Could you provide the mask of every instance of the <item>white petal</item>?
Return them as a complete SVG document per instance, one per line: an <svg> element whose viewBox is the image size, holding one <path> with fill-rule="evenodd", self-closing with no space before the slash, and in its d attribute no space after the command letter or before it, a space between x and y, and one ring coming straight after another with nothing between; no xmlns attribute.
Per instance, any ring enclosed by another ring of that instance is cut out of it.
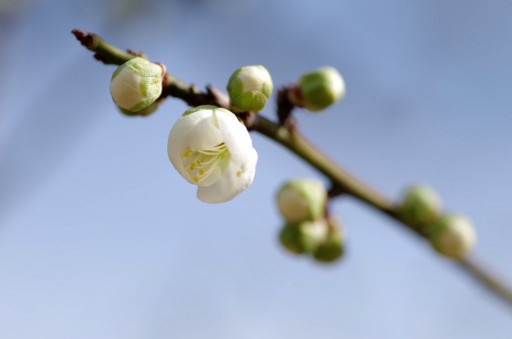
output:
<svg viewBox="0 0 512 339"><path fill-rule="evenodd" d="M181 116L176 122L170 132L169 137L168 147L169 151L174 150L178 147L184 142L186 137L191 131L194 126L198 123L206 118L210 117L212 114L212 110L202 110L193 113L186 116Z"/></svg>
<svg viewBox="0 0 512 339"><path fill-rule="evenodd" d="M239 80L242 82L244 92L254 91L257 90L261 90L263 82L268 78L267 73L261 69L255 66L250 66L242 69L238 75Z"/></svg>
<svg viewBox="0 0 512 339"><path fill-rule="evenodd" d="M180 117L176 122L170 132L168 140L168 157L174 167L186 180L193 184L195 184L183 167L181 160L181 156L186 146L185 143L187 140L188 136L193 130L195 125L212 116L212 110L201 110L185 116Z"/></svg>
<svg viewBox="0 0 512 339"><path fill-rule="evenodd" d="M128 110L135 106L146 99L143 95L140 89L140 84L142 77L136 74L129 69L125 67L119 72L115 78L111 80L110 89L111 95L117 105Z"/></svg>
<svg viewBox="0 0 512 339"><path fill-rule="evenodd" d="M246 188L252 184L255 174L258 157L258 155L255 149L251 147L251 149L247 150L246 162L239 164L239 167L241 171L241 175L243 180L247 183L248 183Z"/></svg>
<svg viewBox="0 0 512 339"><path fill-rule="evenodd" d="M203 150L209 149L222 143L223 141L219 128L216 126L214 116L210 115L194 125L194 127L189 129L188 134L185 138L183 146L189 148L194 151Z"/></svg>
<svg viewBox="0 0 512 339"><path fill-rule="evenodd" d="M239 165L232 161L226 170L221 175L216 183L208 187L198 187L197 192L197 197L202 201L208 203L220 203L228 201L232 199L251 185L253 181L255 172L255 167L257 159L257 154L255 150L251 148L248 152L249 154L248 159L251 163L244 164L245 172Z"/></svg>
<svg viewBox="0 0 512 339"><path fill-rule="evenodd" d="M232 160L236 163L242 164L246 161L245 159L248 155L247 151L252 148L252 141L248 131L244 125L240 123L234 114L228 111L222 110L216 110L217 119L221 135L230 153Z"/></svg>

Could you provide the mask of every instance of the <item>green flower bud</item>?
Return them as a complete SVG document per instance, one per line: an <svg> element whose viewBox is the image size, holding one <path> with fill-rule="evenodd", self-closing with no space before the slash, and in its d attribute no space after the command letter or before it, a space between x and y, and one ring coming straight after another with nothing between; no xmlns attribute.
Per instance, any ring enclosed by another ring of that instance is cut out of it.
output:
<svg viewBox="0 0 512 339"><path fill-rule="evenodd" d="M441 212L442 206L441 200L437 193L431 188L425 185L415 185L406 190L403 196L402 202L399 208L404 217L419 226L427 226L437 220Z"/></svg>
<svg viewBox="0 0 512 339"><path fill-rule="evenodd" d="M466 217L452 214L444 216L436 223L432 227L429 233L429 239L433 247L440 253L445 256L455 259L463 259L468 252L473 248L476 242L476 234L472 224Z"/></svg>
<svg viewBox="0 0 512 339"><path fill-rule="evenodd" d="M120 107L131 112L138 112L149 106L158 99L162 91L162 82L165 71L165 67L158 65L140 57L136 57L119 66L113 74L111 79L110 90L113 101Z"/></svg>
<svg viewBox="0 0 512 339"><path fill-rule="evenodd" d="M320 262L327 263L331 263L339 259L344 253L344 249L342 236L335 220L329 220L330 226L328 232L327 238L324 243L319 246L313 254L314 259Z"/></svg>
<svg viewBox="0 0 512 339"><path fill-rule="evenodd" d="M327 193L323 184L317 180L307 179L300 179L290 181L283 185L278 192L276 197L278 208L285 220L289 222L297 222L307 220L314 220L323 217L325 211L325 207L327 199Z"/></svg>
<svg viewBox="0 0 512 339"><path fill-rule="evenodd" d="M309 73L304 74L299 81L300 95L301 105L310 111L320 111L330 106L342 98L345 94L345 83L339 72L334 67L323 67Z"/></svg>
<svg viewBox="0 0 512 339"><path fill-rule="evenodd" d="M270 73L268 72L266 68L260 65L255 65L253 66L246 66L239 69L233 73L228 82L227 89L230 99L231 106L239 112L257 112L263 110L273 90L273 84Z"/></svg>
<svg viewBox="0 0 512 339"><path fill-rule="evenodd" d="M326 220L322 219L321 220L311 221L305 221L297 223L286 223L279 235L279 239L282 245L290 252L295 254L312 253L317 250L318 247L326 241L328 233L328 226Z"/></svg>

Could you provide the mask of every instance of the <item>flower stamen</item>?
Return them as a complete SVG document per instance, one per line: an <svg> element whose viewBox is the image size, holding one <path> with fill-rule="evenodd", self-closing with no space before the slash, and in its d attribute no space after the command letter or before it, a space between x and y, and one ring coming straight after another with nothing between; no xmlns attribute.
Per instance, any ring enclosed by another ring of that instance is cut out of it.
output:
<svg viewBox="0 0 512 339"><path fill-rule="evenodd" d="M211 148L199 150L193 150L189 148L184 150L181 157L186 171L195 184L200 184L213 174L221 161L229 155L229 152L224 142Z"/></svg>

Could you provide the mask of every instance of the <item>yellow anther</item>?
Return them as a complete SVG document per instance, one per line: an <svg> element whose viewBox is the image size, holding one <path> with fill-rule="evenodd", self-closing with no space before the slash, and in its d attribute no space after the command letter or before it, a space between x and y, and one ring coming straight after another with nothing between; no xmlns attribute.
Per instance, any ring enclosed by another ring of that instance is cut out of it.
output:
<svg viewBox="0 0 512 339"><path fill-rule="evenodd" d="M193 170L198 166L198 162L196 161L192 162L189 166L189 169L192 170Z"/></svg>

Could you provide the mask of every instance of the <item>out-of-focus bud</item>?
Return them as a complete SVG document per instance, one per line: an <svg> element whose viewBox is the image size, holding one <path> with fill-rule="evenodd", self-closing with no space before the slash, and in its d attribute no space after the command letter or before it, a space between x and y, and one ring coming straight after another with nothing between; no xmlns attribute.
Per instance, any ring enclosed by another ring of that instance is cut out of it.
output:
<svg viewBox="0 0 512 339"><path fill-rule="evenodd" d="M465 216L451 214L441 217L438 222L433 225L429 233L429 239L433 247L440 253L448 257L459 260L465 257L468 252L474 247L477 238L472 224Z"/></svg>
<svg viewBox="0 0 512 339"><path fill-rule="evenodd" d="M319 246L313 254L314 259L320 262L331 263L341 258L344 253L344 248L342 234L337 221L331 218L328 222L329 222L329 227L327 237L324 243Z"/></svg>
<svg viewBox="0 0 512 339"><path fill-rule="evenodd" d="M239 69L233 73L228 82L227 89L230 99L231 106L239 112L257 112L263 110L273 90L273 84L270 73L268 72L266 68L260 65L255 65L253 66L246 66Z"/></svg>
<svg viewBox="0 0 512 339"><path fill-rule="evenodd" d="M415 224L415 225L423 227L428 226L437 220L440 215L442 207L442 203L440 198L434 190L428 186L424 185L415 185L407 189L404 193L402 201L400 206L400 210L403 216Z"/></svg>
<svg viewBox="0 0 512 339"><path fill-rule="evenodd" d="M278 208L285 220L289 222L297 222L307 220L315 220L323 217L327 198L327 193L323 184L317 180L307 179L296 179L288 182L281 187L278 192L276 197Z"/></svg>
<svg viewBox="0 0 512 339"><path fill-rule="evenodd" d="M324 67L305 74L300 78L299 83L300 95L299 93L300 101L299 106L303 106L310 111L320 111L330 106L342 98L345 94L345 84L343 79L339 72L334 67Z"/></svg>
<svg viewBox="0 0 512 339"><path fill-rule="evenodd" d="M285 224L279 235L279 239L282 245L290 252L295 254L312 253L316 251L320 245L326 241L328 233L328 228L327 221L324 219L313 221L306 221L295 223L289 223Z"/></svg>
<svg viewBox="0 0 512 339"><path fill-rule="evenodd" d="M162 82L165 72L165 68L163 65L152 63L145 59L140 57L136 57L126 62L122 65L118 67L112 76L110 87L110 91L113 101L121 108L131 112L138 112L146 108L156 101L161 94L162 90Z"/></svg>

